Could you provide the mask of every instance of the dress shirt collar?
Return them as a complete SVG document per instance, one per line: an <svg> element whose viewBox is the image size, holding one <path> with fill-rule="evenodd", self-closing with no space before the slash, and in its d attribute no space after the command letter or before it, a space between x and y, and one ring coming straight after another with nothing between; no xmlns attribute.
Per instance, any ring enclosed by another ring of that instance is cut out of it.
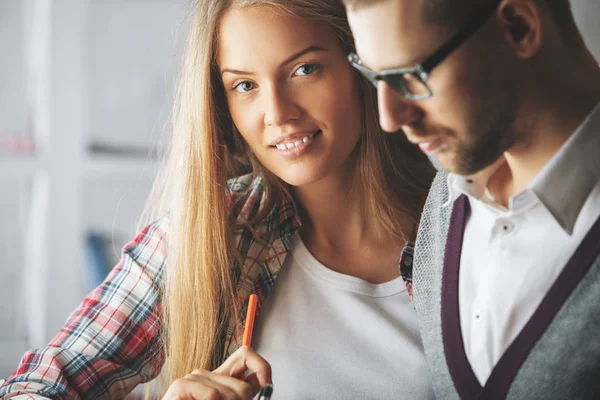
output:
<svg viewBox="0 0 600 400"><path fill-rule="evenodd" d="M533 193L544 205L560 225L567 233L571 234L578 216L591 191L600 179L600 104L598 104L581 125L522 192L512 196L509 202L510 209L518 198L528 198L527 193ZM492 165L471 176L462 176L452 173L448 174L449 201L447 206L462 194L466 194L471 198L487 202L494 201L488 195L486 187L489 179L493 174L506 160L503 156Z"/></svg>

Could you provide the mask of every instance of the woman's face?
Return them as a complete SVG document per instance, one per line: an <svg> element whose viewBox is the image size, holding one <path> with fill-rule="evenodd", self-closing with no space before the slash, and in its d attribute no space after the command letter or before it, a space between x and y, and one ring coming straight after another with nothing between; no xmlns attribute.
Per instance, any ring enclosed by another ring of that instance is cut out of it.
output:
<svg viewBox="0 0 600 400"><path fill-rule="evenodd" d="M301 186L316 182L333 174L343 174L353 167L354 161L350 157L360 137L362 117L358 81L332 29L323 24L283 15L270 7L254 7L228 11L221 21L217 46L219 67L231 116L237 128L262 165L290 185Z"/></svg>

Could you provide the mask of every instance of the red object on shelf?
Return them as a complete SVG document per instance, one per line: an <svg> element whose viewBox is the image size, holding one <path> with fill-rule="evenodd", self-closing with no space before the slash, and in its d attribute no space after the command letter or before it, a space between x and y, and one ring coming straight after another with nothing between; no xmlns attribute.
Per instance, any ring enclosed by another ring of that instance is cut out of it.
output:
<svg viewBox="0 0 600 400"><path fill-rule="evenodd" d="M28 131L14 130L4 137L0 133L0 148L3 152L13 154L33 154L35 151L35 143L33 135Z"/></svg>

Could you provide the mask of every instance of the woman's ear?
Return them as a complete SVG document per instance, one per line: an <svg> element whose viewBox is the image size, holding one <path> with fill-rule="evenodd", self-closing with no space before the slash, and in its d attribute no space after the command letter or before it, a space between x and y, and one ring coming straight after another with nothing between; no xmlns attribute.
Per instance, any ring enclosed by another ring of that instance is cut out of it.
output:
<svg viewBox="0 0 600 400"><path fill-rule="evenodd" d="M540 4L535 0L506 0L499 6L498 15L500 23L504 29L504 35L506 40L513 49L518 57L523 58L530 58L536 55L539 51L543 43L543 27L542 12Z"/></svg>

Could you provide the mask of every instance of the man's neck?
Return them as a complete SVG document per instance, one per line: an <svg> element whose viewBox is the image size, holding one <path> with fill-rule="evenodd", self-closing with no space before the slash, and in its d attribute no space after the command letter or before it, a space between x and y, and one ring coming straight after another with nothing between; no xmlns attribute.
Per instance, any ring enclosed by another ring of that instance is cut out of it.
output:
<svg viewBox="0 0 600 400"><path fill-rule="evenodd" d="M506 162L498 168L488 181L488 190L498 203L507 206L510 198L524 189L539 173L583 122L586 118L597 105L600 97L600 96L581 96L570 104L562 104L537 110L531 110L523 115L531 115L526 122L516 129L520 138L504 155Z"/></svg>

